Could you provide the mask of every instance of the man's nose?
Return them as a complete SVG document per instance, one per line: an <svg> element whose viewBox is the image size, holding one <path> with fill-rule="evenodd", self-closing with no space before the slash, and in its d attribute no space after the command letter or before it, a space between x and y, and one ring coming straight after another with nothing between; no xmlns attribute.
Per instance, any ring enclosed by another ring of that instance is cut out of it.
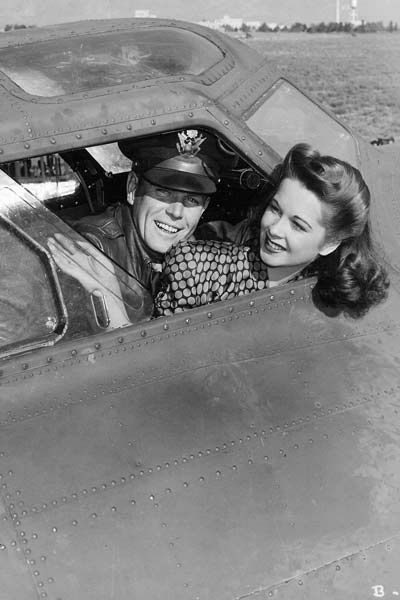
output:
<svg viewBox="0 0 400 600"><path fill-rule="evenodd" d="M175 219L178 219L182 217L184 208L183 204L180 200L176 200L168 204L167 211L168 215Z"/></svg>

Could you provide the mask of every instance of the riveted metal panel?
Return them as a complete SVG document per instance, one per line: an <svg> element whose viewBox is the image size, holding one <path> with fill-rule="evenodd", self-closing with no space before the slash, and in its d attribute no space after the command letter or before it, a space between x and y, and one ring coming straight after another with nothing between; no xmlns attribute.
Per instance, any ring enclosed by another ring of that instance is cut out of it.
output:
<svg viewBox="0 0 400 600"><path fill-rule="evenodd" d="M54 363L43 364L44 351L22 363L15 357L4 369L0 415L2 492L18 538L33 540L27 545L38 592L52 598L109 598L112 583L116 597L155 598L232 598L270 589L386 539L399 530L400 464L398 458L399 380L398 329L389 316L399 299L392 293L389 303L360 322L328 318L312 309L306 285L269 294L263 293L178 317L102 336L100 346L69 343L59 350ZM132 516L137 507L140 519Z"/></svg>
<svg viewBox="0 0 400 600"><path fill-rule="evenodd" d="M188 467L182 466L176 473L164 472L153 479L145 478L95 494L89 492L87 496L56 509L23 519L20 527L29 540L31 568L40 570L39 580L45 583L49 597L76 598L131 598L191 598L197 596L210 599L216 591L219 598L228 598L239 585L248 590L252 579L266 563L276 564L279 572L279 558L283 561L285 557L280 555L278 535L272 522L266 518L263 510L266 500L255 490L260 487L254 479L254 473L246 470L247 460L238 456L228 471L224 459L209 455L203 464ZM200 562L192 555L200 553ZM271 493L267 504L274 502ZM176 522L176 507L180 515ZM263 546L263 554L257 552Z"/></svg>
<svg viewBox="0 0 400 600"><path fill-rule="evenodd" d="M25 424L15 424L1 440L9 450L2 458L4 493L19 537L29 539L29 566L44 573L50 583L56 583L53 598L63 589L63 598L107 598L113 577L117 597L128 598L127 589L137 597L168 598L193 597L192 592L201 598L232 598L301 575L388 537L400 527L400 464L397 450L397 424L393 425L393 410L388 411L383 399L297 425L285 431L267 429L275 420L272 410L269 421L258 414L257 427L250 428L248 435L235 440L235 431L230 422L224 424L225 441L199 452L188 440L196 437L199 426L207 440L206 423L189 422L183 402L180 413L173 413L163 432L150 418L147 425L139 419L136 431L143 461L123 477L123 446L106 436L102 429L83 440L81 428L66 418L62 429L46 418L48 427L41 426L42 417L33 420L27 436L32 450L32 463L22 449L20 431L27 433ZM178 457L154 465L146 459L151 442L163 456ZM86 424L91 420L94 430L99 423L94 416L103 412L106 401L87 409ZM111 454L107 465L114 468L114 480L105 480L104 455ZM72 494L69 488L72 473L81 480ZM82 405L72 409L82 421ZM173 420L177 421L171 436L166 435ZM121 407L117 417L123 419L126 410ZM65 456L67 445L77 449ZM41 560L46 563L45 571L37 567ZM214 430L207 441L219 438ZM44 503L35 503L41 492ZM157 567L153 572L150 567L152 559ZM234 415L237 404L233 398L232 409ZM97 454L97 465L89 459ZM128 451L137 456L131 446Z"/></svg>
<svg viewBox="0 0 400 600"><path fill-rule="evenodd" d="M5 499L5 488L1 487L4 482L4 475L0 479L0 484L2 501L0 503L0 600L31 600L36 597L33 579L26 561L29 557L29 553L23 537L19 536L14 527L11 517L7 508L5 508L8 503Z"/></svg>
<svg viewBox="0 0 400 600"><path fill-rule="evenodd" d="M144 598L182 598L183 584L179 580L179 573L157 510L149 498L149 493L145 485L120 487L98 495L94 494L53 511L25 519L22 524L29 538L31 568L38 570L37 581L49 598L75 599Z"/></svg>
<svg viewBox="0 0 400 600"><path fill-rule="evenodd" d="M399 535L354 554L340 558L331 563L268 589L257 591L251 595L252 600L269 600L273 598L281 600L308 600L312 598L329 598L333 600L350 597L355 600L363 600L375 598L395 598L400 596L400 588L398 570L398 564L400 552L400 540Z"/></svg>
<svg viewBox="0 0 400 600"><path fill-rule="evenodd" d="M171 598L233 598L272 587L376 543L399 529L400 464L397 457L399 388L397 332L384 318L385 310L357 326L343 320L331 321L306 311L307 301L291 301L284 291L266 304L245 300L231 305L248 309L231 314L232 320L216 311L196 326L196 311L187 330L155 323L148 327L155 335L130 343L128 331L113 348L114 335L104 338L110 346L89 354L73 351L68 361L21 372L3 386L1 445L6 451L1 460L5 498L18 535L35 535L30 546L33 569L45 555L46 570L37 585L50 581L44 592L55 598L108 598L111 577L117 597L124 598L127 590L138 598ZM18 405L28 388L32 393L27 407ZM140 521L132 518L133 508L140 507ZM159 568L148 574L151 557ZM259 308L273 306L267 317Z"/></svg>

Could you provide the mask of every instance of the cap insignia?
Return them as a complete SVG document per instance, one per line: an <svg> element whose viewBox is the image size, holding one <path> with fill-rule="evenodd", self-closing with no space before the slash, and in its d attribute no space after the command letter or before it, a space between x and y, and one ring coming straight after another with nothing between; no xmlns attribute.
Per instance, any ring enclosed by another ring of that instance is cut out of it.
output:
<svg viewBox="0 0 400 600"><path fill-rule="evenodd" d="M188 154L192 156L196 156L200 149L202 143L205 141L206 137L204 137L196 130L185 130L178 133L179 140L176 145L179 154Z"/></svg>

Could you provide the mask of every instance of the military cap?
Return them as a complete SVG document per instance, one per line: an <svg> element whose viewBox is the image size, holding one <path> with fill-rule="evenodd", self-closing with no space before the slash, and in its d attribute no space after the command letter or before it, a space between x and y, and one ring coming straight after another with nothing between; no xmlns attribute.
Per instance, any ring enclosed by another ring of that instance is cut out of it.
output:
<svg viewBox="0 0 400 600"><path fill-rule="evenodd" d="M154 137L119 142L120 150L133 161L132 168L153 184L176 190L207 195L215 192L221 167L218 163L218 156L214 140L196 130L187 130L178 132L163 134Z"/></svg>

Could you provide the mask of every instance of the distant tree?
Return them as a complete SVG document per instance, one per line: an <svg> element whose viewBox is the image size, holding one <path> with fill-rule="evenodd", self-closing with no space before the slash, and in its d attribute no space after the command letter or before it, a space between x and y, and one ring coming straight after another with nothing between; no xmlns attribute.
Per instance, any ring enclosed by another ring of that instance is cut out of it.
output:
<svg viewBox="0 0 400 600"><path fill-rule="evenodd" d="M243 22L240 28L240 32L241 31L245 33L249 32L250 30L250 26L248 25L244 22Z"/></svg>
<svg viewBox="0 0 400 600"><path fill-rule="evenodd" d="M326 31L329 33L333 32L337 32L340 24L335 22L329 22L327 26L326 27Z"/></svg>
<svg viewBox="0 0 400 600"><path fill-rule="evenodd" d="M264 22L259 26L258 31L261 32L269 32L270 30L270 29L266 23Z"/></svg>
<svg viewBox="0 0 400 600"><path fill-rule="evenodd" d="M290 31L293 32L302 32L307 31L307 27L305 24L299 22L293 23L290 28Z"/></svg>
<svg viewBox="0 0 400 600"><path fill-rule="evenodd" d="M23 24L8 24L4 27L4 31L7 32L12 30L25 29L27 28L27 26ZM35 27L33 26L28 26L31 27Z"/></svg>
<svg viewBox="0 0 400 600"><path fill-rule="evenodd" d="M391 20L388 25L387 30L388 31L391 33L394 31L394 25L392 20Z"/></svg>
<svg viewBox="0 0 400 600"><path fill-rule="evenodd" d="M312 33L322 33L326 32L326 26L324 22L320 22L319 24L311 24L309 28L308 27L307 32Z"/></svg>
<svg viewBox="0 0 400 600"><path fill-rule="evenodd" d="M354 30L359 33L373 33L380 32L385 30L385 28L382 21L376 22L368 22L362 21L361 25L357 26Z"/></svg>

